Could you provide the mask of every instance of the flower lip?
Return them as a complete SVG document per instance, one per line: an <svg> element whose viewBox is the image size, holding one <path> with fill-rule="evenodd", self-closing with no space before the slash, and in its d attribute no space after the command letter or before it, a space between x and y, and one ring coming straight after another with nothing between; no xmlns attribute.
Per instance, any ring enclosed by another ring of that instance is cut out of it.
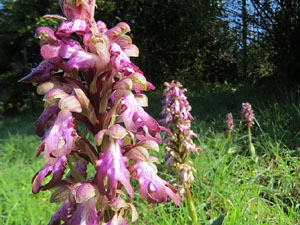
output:
<svg viewBox="0 0 300 225"><path fill-rule="evenodd" d="M135 164L131 165L129 171L134 173L134 178L139 180L140 185L139 192L143 198L144 198L150 203L155 203L153 204L161 203L165 202L170 199L173 200L176 205L181 205L181 198L177 193L176 189L164 180L159 177L154 170L152 163L145 162L138 160Z"/></svg>

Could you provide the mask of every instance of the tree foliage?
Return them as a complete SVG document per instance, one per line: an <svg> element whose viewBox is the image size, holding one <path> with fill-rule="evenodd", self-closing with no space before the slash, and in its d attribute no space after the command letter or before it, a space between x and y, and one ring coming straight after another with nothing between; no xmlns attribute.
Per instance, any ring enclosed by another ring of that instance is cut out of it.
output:
<svg viewBox="0 0 300 225"><path fill-rule="evenodd" d="M228 1L208 0L154 0L150 1L142 0L97 0L96 18L102 20L110 27L121 21L126 21L132 28L131 36L139 48L142 55L134 62L144 71L147 78L161 89L163 82L175 79L181 82L187 87L192 88L204 83L225 82L253 82L265 76L280 74L281 78L292 80L298 77L300 71L299 16L299 0L286 1L282 0L247 0L243 1L233 0ZM19 108L25 105L25 101L32 92L32 88L18 85L16 81L30 70L40 59L38 42L34 37L35 29L39 26L55 26L56 20L42 17L43 15L59 12L58 0L0 0L0 70L1 94L0 100L5 108Z"/></svg>
<svg viewBox="0 0 300 225"><path fill-rule="evenodd" d="M236 64L232 56L232 47L234 42L234 38L232 34L228 32L228 22L222 19L223 13L223 5L214 0L207 1L193 0L182 1L178 0L172 0L166 1L158 0L148 1L142 0L134 1L127 0L123 1L113 1L114 3L106 1L99 4L101 19L108 19L112 21L120 19L127 21L132 27L134 39L140 48L143 56L138 63L156 85L160 85L162 79L166 80L177 79L189 84L195 84L195 81L202 82L207 82L224 81L226 74L232 77L236 74ZM108 5L114 5L113 13L106 11ZM109 14L118 15L116 18L109 18Z"/></svg>
<svg viewBox="0 0 300 225"><path fill-rule="evenodd" d="M260 32L262 36L263 45L261 46L272 54L271 60L275 65L280 76L293 82L299 80L300 68L300 27L300 0L294 0L289 1L281 0L271 0L265 1L251 0L252 3L255 9L254 19L254 23L260 28Z"/></svg>
<svg viewBox="0 0 300 225"><path fill-rule="evenodd" d="M22 110L28 103L28 98L32 97L31 95L34 88L30 85L18 85L17 80L30 71L29 67L34 67L40 58L39 51L39 43L34 37L34 33L36 28L41 25L48 25L55 24L56 21L43 18L43 15L54 11L54 8L58 8L58 1L54 0L45 0L41 1L37 0L0 0L1 5L0 8L0 58L0 103L2 103L2 107L10 112L17 110L15 109Z"/></svg>

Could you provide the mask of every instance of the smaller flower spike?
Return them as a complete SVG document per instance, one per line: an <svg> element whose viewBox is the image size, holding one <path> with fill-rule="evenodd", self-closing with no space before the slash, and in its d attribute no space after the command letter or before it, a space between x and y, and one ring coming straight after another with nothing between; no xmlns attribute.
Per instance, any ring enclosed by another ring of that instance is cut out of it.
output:
<svg viewBox="0 0 300 225"><path fill-rule="evenodd" d="M197 215L190 191L190 184L195 181L193 174L195 170L192 165L192 162L188 160L189 155L192 151L198 153L199 147L198 149L191 139L198 136L190 129L193 118L190 112L191 111L191 107L184 93L187 89L182 89L182 83L172 81L171 83L164 82L166 87L164 93L165 98L163 101L163 106L161 114L164 118L160 121L163 125L170 129L170 133L166 133L166 152L165 156L167 165L176 171L179 178L179 183L176 184L179 186L179 192L187 197L192 219L194 224L197 225Z"/></svg>
<svg viewBox="0 0 300 225"><path fill-rule="evenodd" d="M249 149L251 156L252 159L256 162L258 161L258 157L256 155L256 151L254 146L252 142L251 127L253 126L255 118L254 113L251 106L247 101L246 103L242 103L242 108L241 115L242 113L242 118L247 124L248 137L249 143Z"/></svg>
<svg viewBox="0 0 300 225"><path fill-rule="evenodd" d="M252 127L254 123L255 118L254 113L251 106L247 101L246 103L242 103L242 112L241 110L242 117L246 122L248 124Z"/></svg>
<svg viewBox="0 0 300 225"><path fill-rule="evenodd" d="M232 113L228 113L226 116L226 120L227 128L228 132L232 132L234 129L234 125Z"/></svg>
<svg viewBox="0 0 300 225"><path fill-rule="evenodd" d="M187 159L188 155L192 152L196 152L197 153L200 148L195 147L197 146L192 142L192 137L197 137L197 135L190 129L193 118L190 113L191 107L184 93L187 89L181 89L182 85L181 83L172 81L171 83L165 82L165 87L164 94L165 98L163 101L163 106L161 114L164 118L160 122L165 126L171 130L171 132L166 134L167 138L165 141L167 144L166 148L167 152L165 156L167 161L167 165L177 167L180 171L181 177L185 179L181 180L189 183L195 180L192 175L193 167L189 163Z"/></svg>

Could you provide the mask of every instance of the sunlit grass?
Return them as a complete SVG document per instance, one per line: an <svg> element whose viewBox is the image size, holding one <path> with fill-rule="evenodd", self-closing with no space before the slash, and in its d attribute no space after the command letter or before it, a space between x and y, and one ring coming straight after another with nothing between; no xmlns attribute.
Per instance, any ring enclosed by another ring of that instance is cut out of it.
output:
<svg viewBox="0 0 300 225"><path fill-rule="evenodd" d="M15 224L47 224L52 213L54 213L57 206L49 203L50 192L45 192L38 195L33 195L31 191L31 180L33 176L43 165L43 158L35 159L35 150L39 143L39 139L31 135L24 135L14 133L16 134L10 134L4 139L0 139L0 152L1 156L0 169L0 209L1 215L0 220L0 224L10 225Z"/></svg>
<svg viewBox="0 0 300 225"><path fill-rule="evenodd" d="M193 184L191 188L200 224L212 224L219 216L224 216L223 224L267 224L299 224L300 182L299 174L300 166L299 153L300 103L296 92L283 90L282 92L267 92L243 90L235 92L214 93L190 98L193 109L193 114L196 119L193 123L193 129L199 135L197 142L204 150L198 155L194 155L192 160L196 169L195 175L197 182ZM17 118L10 118L0 121L0 224L47 224L60 204L49 204L51 191L42 192L36 195L31 194L31 178L43 165L43 157L35 158L35 152L41 140L34 135L34 121L37 116L21 116ZM191 224L186 201L178 208L171 202L158 205L149 205L136 194L133 199L139 214L139 219L135 224L160 224L164 225L185 224ZM253 140L259 159L256 164L249 155L245 125L239 121L241 103L245 101L251 102L257 121L253 127ZM232 145L228 147L225 120L225 116L228 112L232 112L235 120L236 128L232 135ZM163 164L157 165L161 176L170 182L175 179ZM153 104L149 99L150 105L149 111L157 116L160 109L159 98L154 96ZM165 149L161 148L160 158L164 153Z"/></svg>

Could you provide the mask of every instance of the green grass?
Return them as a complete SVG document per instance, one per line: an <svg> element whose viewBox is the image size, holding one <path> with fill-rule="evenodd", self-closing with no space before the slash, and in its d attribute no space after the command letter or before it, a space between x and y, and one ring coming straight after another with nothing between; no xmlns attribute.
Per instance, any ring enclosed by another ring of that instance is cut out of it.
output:
<svg viewBox="0 0 300 225"><path fill-rule="evenodd" d="M31 191L31 180L33 176L44 164L42 158L36 159L35 156L35 151L40 141L32 134L21 134L17 132L15 133L10 133L0 140L0 201L0 224L10 225L17 224L47 224L52 213L54 213L58 205L49 204L50 192L41 193L37 195L33 195Z"/></svg>
<svg viewBox="0 0 300 225"><path fill-rule="evenodd" d="M211 89L202 89L189 95L189 99L193 108L193 114L196 119L193 123L193 129L198 135L197 144L205 149L199 154L192 156L196 171L195 176L197 181L191 186L194 201L197 211L200 224L212 224L219 216L224 216L223 224L227 225L248 224L254 225L259 224L300 224L299 208L300 200L300 182L299 173L300 168L299 151L300 105L298 89L269 87L254 87L240 88L236 90L226 87L222 87ZM31 192L31 178L43 165L43 157L35 158L35 152L41 140L34 135L34 121L38 116L20 116L12 118L6 118L0 121L0 224L47 224L59 205L49 203L51 191L42 192L34 196ZM180 207L176 207L172 202L158 205L149 205L136 194L134 199L139 215L139 220L134 224L160 224L164 225L185 224L192 224L189 216L187 204L185 200ZM247 101L252 104L257 120L252 130L253 136L253 143L259 157L258 163L254 163L249 154L246 132L246 127L239 121L241 104ZM232 135L233 139L232 145L228 145L225 127L225 115L232 111L235 121L235 130ZM149 100L150 105L148 111L157 117L161 107L159 103L162 98L159 94L152 94ZM169 181L175 180L162 163L158 165L161 176ZM162 146L160 156L165 153Z"/></svg>

